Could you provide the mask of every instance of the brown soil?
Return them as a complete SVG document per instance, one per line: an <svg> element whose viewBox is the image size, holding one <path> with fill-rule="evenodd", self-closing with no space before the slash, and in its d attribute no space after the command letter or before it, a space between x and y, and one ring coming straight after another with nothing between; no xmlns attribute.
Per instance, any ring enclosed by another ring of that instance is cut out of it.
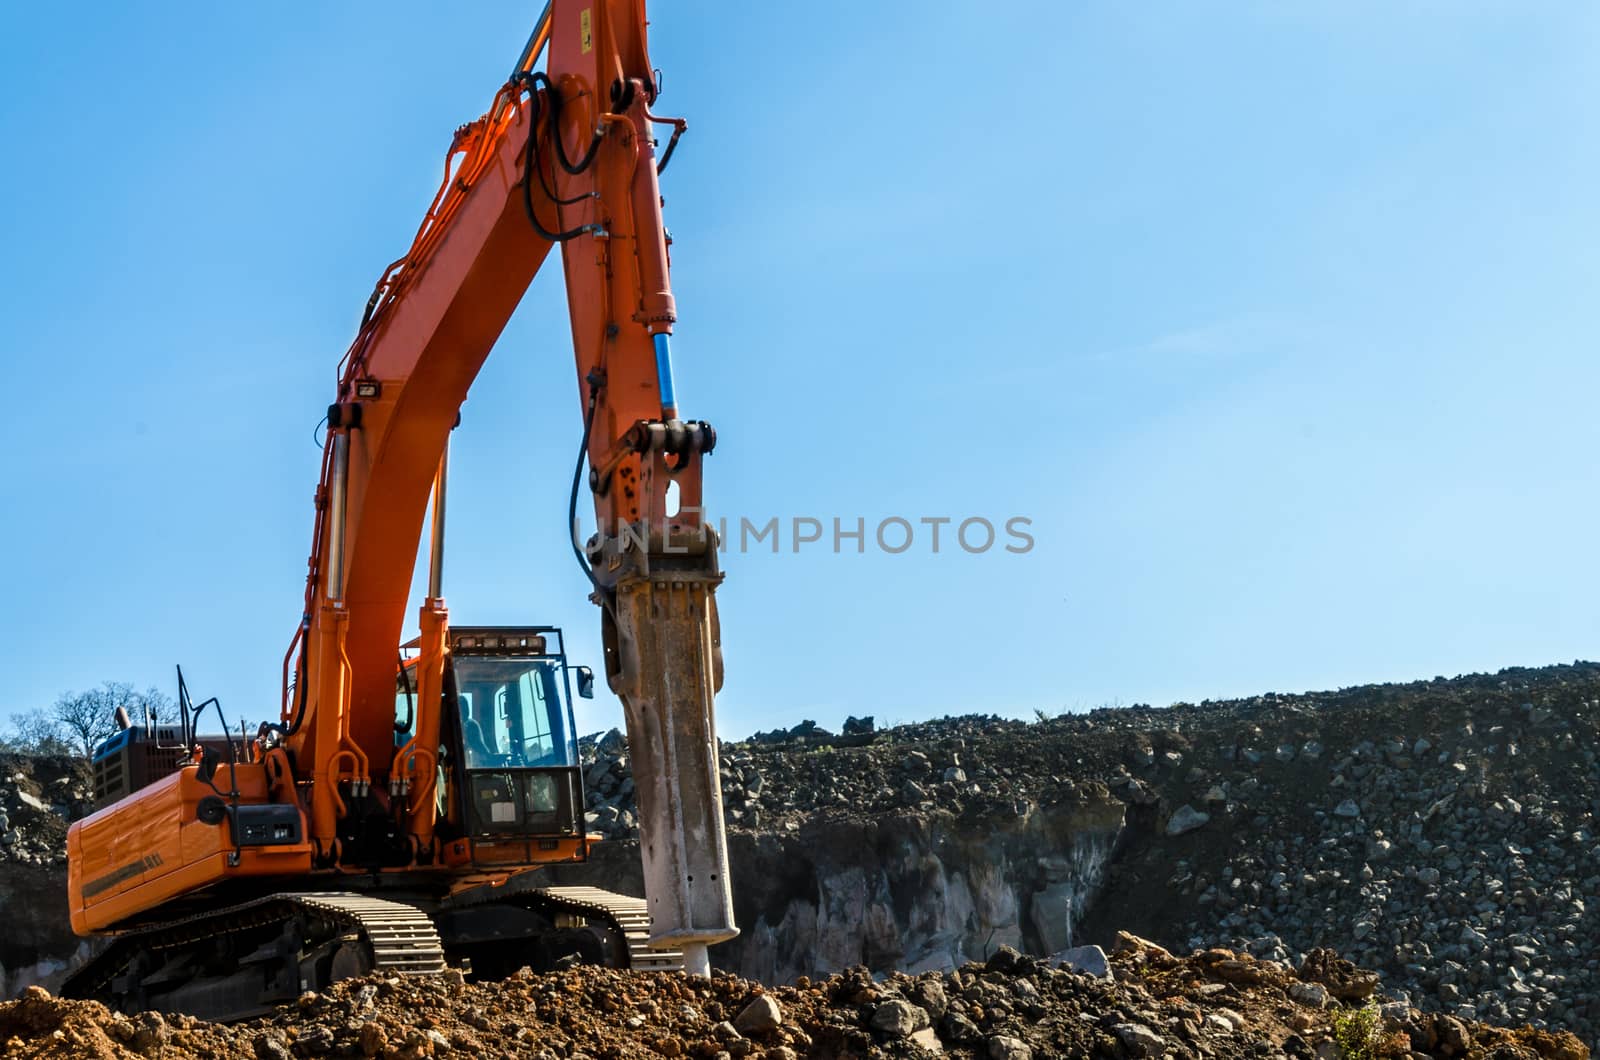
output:
<svg viewBox="0 0 1600 1060"><path fill-rule="evenodd" d="M585 968L483 984L464 982L458 972L424 978L369 977L345 982L264 1019L228 1026L148 1013L126 1018L94 1003L59 1000L34 987L16 1001L0 1004L0 1057L11 1058L189 1058L259 1060L336 1056L417 1060L431 1056L623 1059L687 1056L707 1060L946 1056L1022 1060L1053 1057L1298 1058L1341 1055L1332 1044L1338 1015L1379 1002L1367 997L1377 980L1325 951L1311 955L1300 969L1224 950L1209 950L1184 958L1125 934L1110 962L1114 981L1057 969L1003 947L990 961L943 974L871 976L859 968L822 980L773 989L725 974L710 980ZM1587 1060L1590 1051L1572 1035L1494 1028L1387 1004L1376 1017L1364 1060L1420 1056L1467 1060ZM779 1023L764 1026L746 1011L763 994L778 1002Z"/></svg>

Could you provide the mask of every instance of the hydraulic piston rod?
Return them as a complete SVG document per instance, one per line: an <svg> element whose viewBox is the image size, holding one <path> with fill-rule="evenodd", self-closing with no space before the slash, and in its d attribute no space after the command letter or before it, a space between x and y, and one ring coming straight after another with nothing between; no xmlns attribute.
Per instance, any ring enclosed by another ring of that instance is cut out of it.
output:
<svg viewBox="0 0 1600 1060"><path fill-rule="evenodd" d="M442 599L443 562L449 453L448 437L441 455L434 486L431 515L430 558L428 596L430 600Z"/></svg>

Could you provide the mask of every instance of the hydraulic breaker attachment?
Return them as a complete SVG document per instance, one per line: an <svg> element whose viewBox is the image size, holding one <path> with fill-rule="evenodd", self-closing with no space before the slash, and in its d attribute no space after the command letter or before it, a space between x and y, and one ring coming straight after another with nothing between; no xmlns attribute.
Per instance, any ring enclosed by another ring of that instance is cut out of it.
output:
<svg viewBox="0 0 1600 1060"><path fill-rule="evenodd" d="M664 540L654 534L647 542L624 534L595 548L596 575L615 586L604 605L603 627L608 681L624 704L640 825L645 888L652 920L650 945L682 950L687 973L709 975L708 945L735 938L714 717L714 694L722 684L720 637L714 593L723 576L717 570L715 533L706 528Z"/></svg>

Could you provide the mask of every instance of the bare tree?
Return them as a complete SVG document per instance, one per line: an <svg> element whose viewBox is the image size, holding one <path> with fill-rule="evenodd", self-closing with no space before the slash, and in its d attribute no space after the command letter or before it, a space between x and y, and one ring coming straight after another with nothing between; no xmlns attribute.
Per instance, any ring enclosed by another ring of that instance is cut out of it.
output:
<svg viewBox="0 0 1600 1060"><path fill-rule="evenodd" d="M50 712L40 707L12 716L10 730L4 740L7 749L28 755L66 756L74 753L74 748L63 735L60 726Z"/></svg>
<svg viewBox="0 0 1600 1060"><path fill-rule="evenodd" d="M137 724L142 724L148 717L153 723L162 724L176 722L178 718L178 708L175 701L157 688L152 685L142 692L134 694L133 701L137 708L129 707L130 718Z"/></svg>
<svg viewBox="0 0 1600 1060"><path fill-rule="evenodd" d="M49 711L48 718L53 723L56 735L84 757L89 759L98 745L117 731L116 712L118 707L125 708L134 725L143 724L148 718L160 723L176 719L176 707L170 698L154 687L139 693L130 683L106 681L99 687L80 692L63 694Z"/></svg>

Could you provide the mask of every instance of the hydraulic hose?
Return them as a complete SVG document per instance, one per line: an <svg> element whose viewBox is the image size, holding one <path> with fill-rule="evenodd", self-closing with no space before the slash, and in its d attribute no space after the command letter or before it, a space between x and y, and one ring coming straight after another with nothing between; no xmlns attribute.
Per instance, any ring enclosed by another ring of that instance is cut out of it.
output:
<svg viewBox="0 0 1600 1060"><path fill-rule="evenodd" d="M552 231L542 224L535 209L532 190L534 177L538 175L543 189L557 205L558 214L563 201L552 194L544 181L538 155L539 116L541 110L536 92L531 95L533 112L524 153L524 172L522 186L524 209L531 225L540 237L552 243L561 243L600 229L598 225L580 225L565 231ZM559 145L560 139L552 103L550 124L552 137ZM525 76L524 81L531 84L535 78L543 78L542 74ZM566 203L581 201L581 196Z"/></svg>

